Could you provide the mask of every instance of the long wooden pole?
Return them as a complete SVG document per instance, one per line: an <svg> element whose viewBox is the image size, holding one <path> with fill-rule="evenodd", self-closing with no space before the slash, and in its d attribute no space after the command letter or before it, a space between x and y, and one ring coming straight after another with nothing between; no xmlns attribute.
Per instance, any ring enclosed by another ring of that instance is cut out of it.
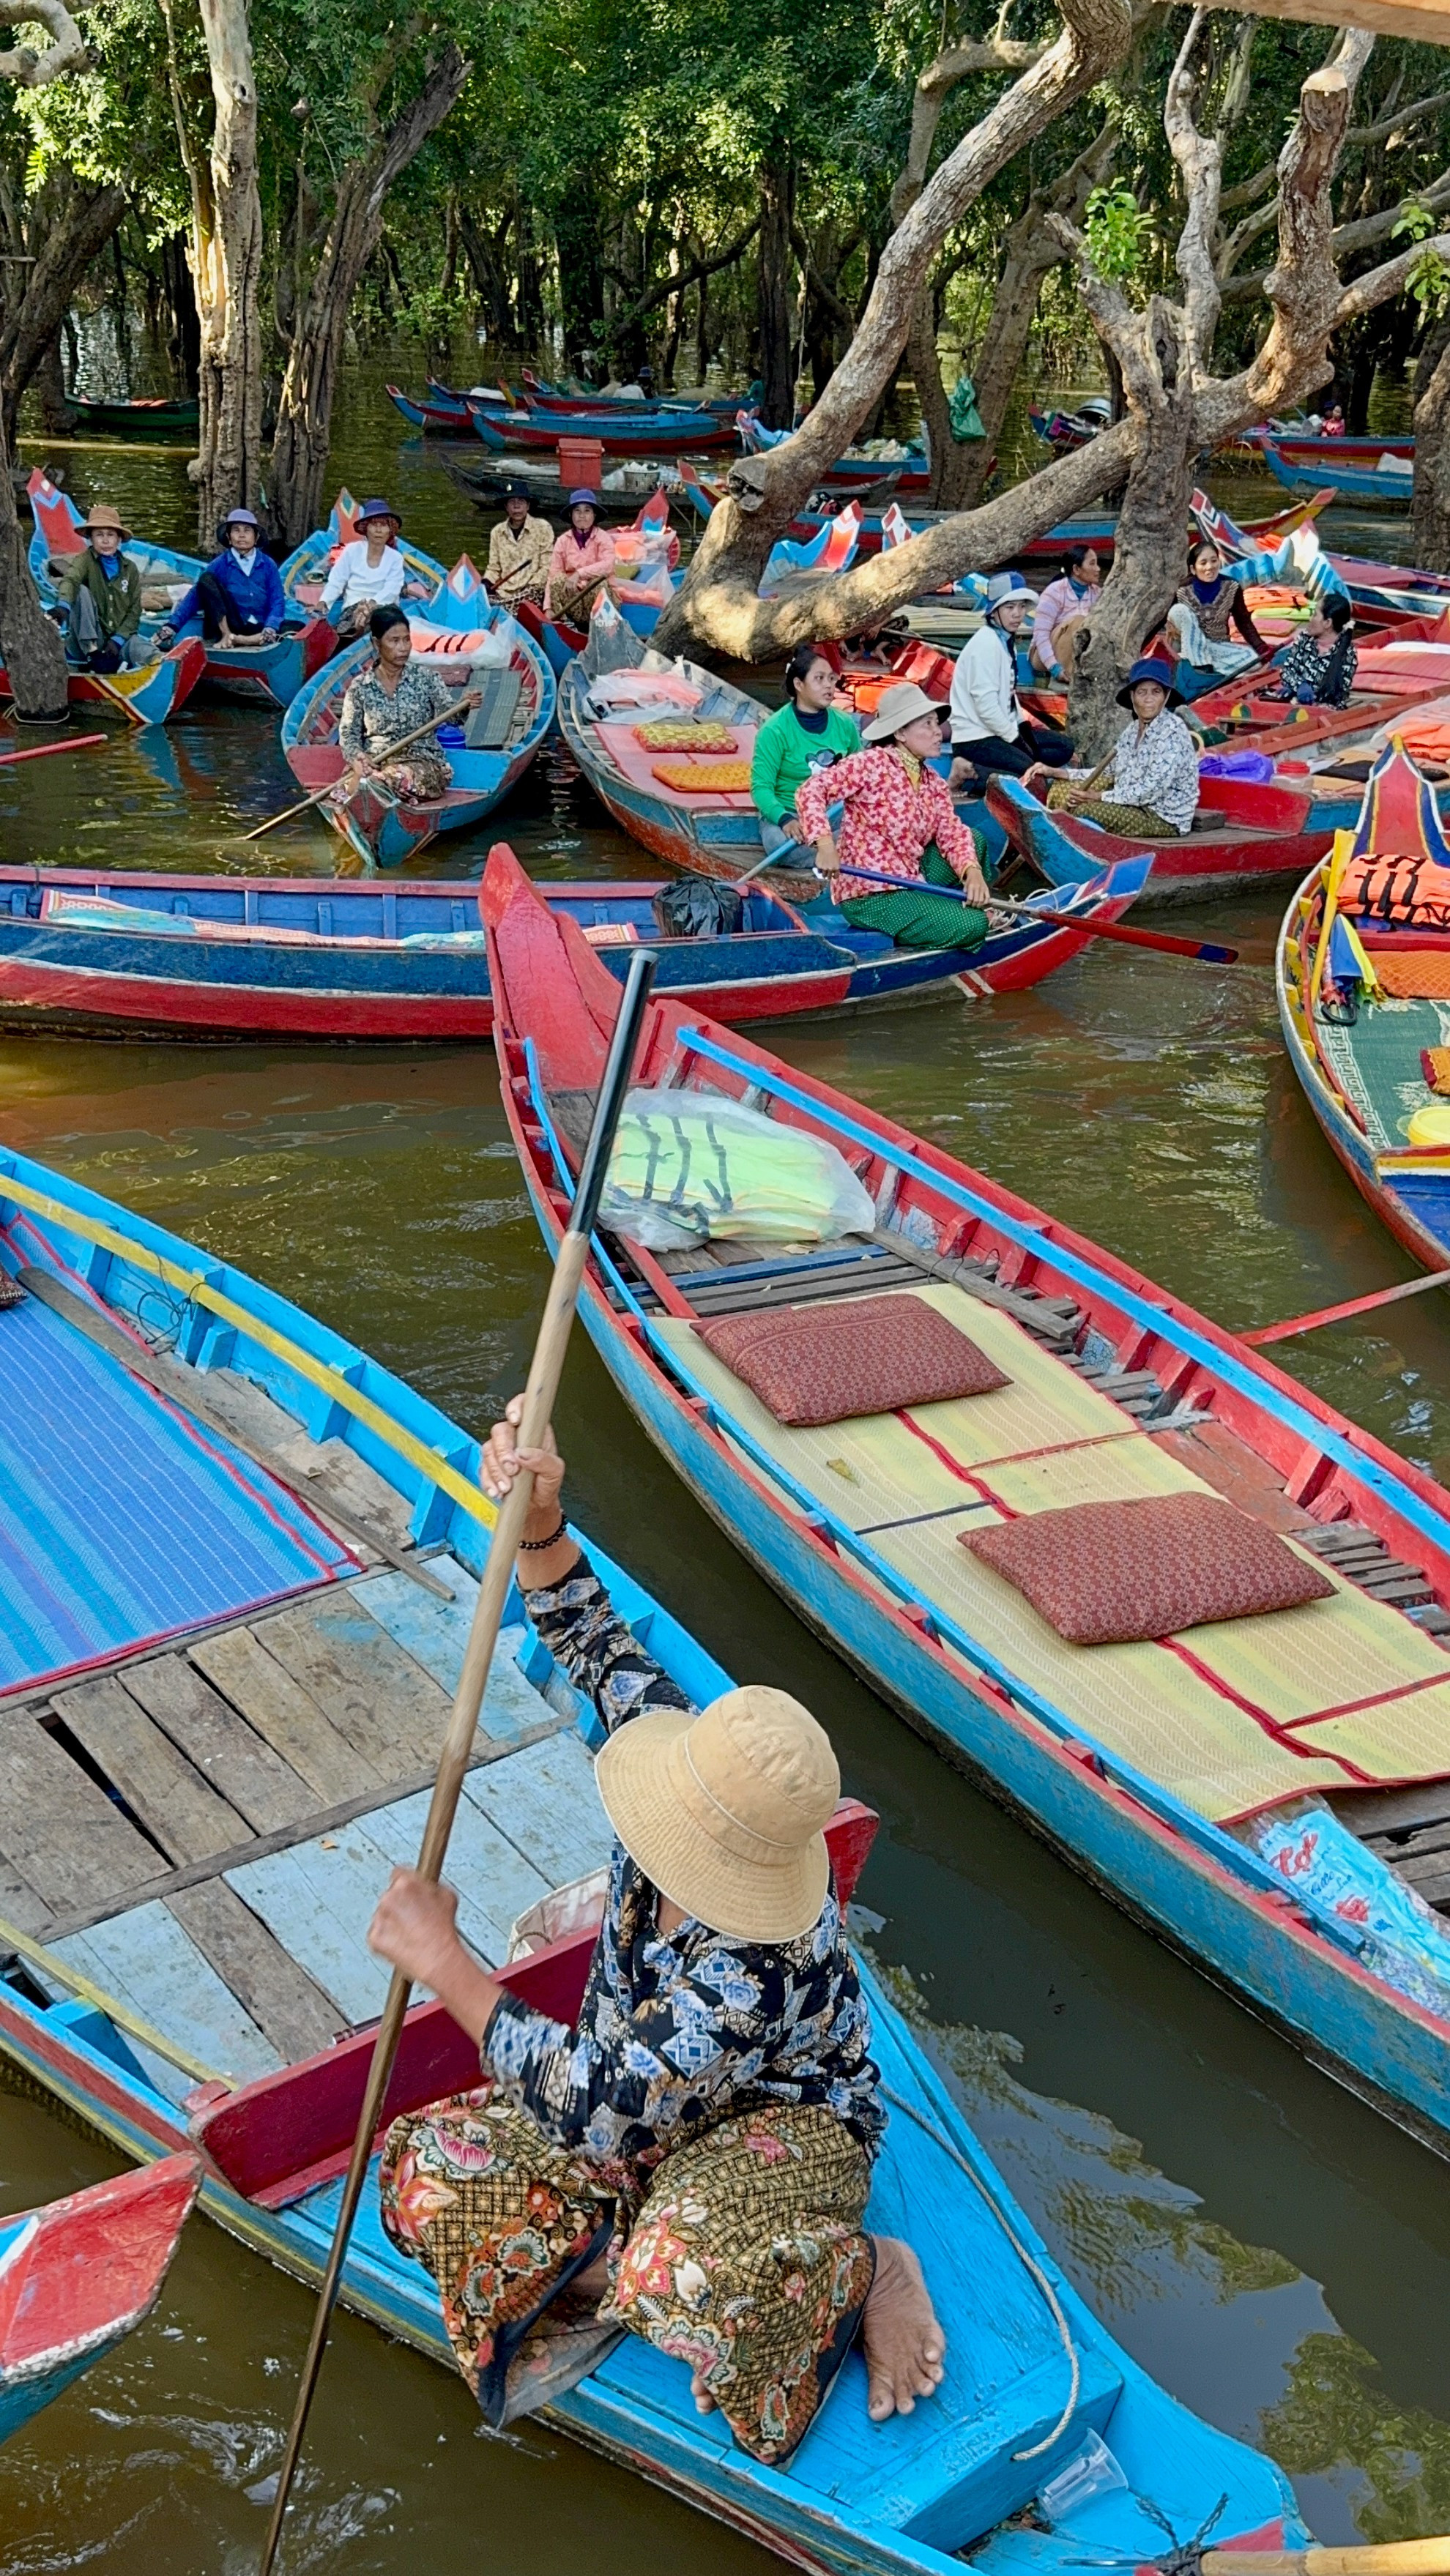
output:
<svg viewBox="0 0 1450 2576"><path fill-rule="evenodd" d="M251 841L263 836L281 823L324 801L332 795L338 782L333 780L323 787L269 818L240 837L244 841ZM427 735L434 733L441 723L452 721L454 714L463 712L479 703L478 694L474 693L460 702L459 708L446 714L432 717L425 723L413 729L387 748L382 758L389 760Z"/></svg>
<svg viewBox="0 0 1450 2576"><path fill-rule="evenodd" d="M1229 964L1238 962L1239 951L1226 946L1131 928L1121 923L1102 923L1088 917L1061 913L996 897L989 892L988 908L1023 920L1071 930L1085 937L1097 937L1206 962ZM899 893L914 886L916 881L886 875L853 864L845 873ZM924 883L926 892L970 905L974 900L960 889Z"/></svg>
<svg viewBox="0 0 1450 2576"><path fill-rule="evenodd" d="M518 1442L521 1449L539 1446L550 1422L614 1138L631 1073L657 960L652 950L633 954L567 1227L560 1243L526 1385ZM464 1661L434 1785L418 1863L419 1874L436 1883L442 1869L532 1494L532 1476L522 1470L498 1510L475 1607ZM411 1980L395 1970L378 2030L261 2560L260 2576L270 2576L310 2413L345 2255L369 2164L411 1992Z"/></svg>
<svg viewBox="0 0 1450 2576"><path fill-rule="evenodd" d="M1440 1287L1450 1286L1450 1270L1441 1269L1404 1283L1320 1310L1314 1310L1275 1324L1242 1332L1237 1337L1251 1346L1263 1346L1342 1320L1360 1315Z"/></svg>

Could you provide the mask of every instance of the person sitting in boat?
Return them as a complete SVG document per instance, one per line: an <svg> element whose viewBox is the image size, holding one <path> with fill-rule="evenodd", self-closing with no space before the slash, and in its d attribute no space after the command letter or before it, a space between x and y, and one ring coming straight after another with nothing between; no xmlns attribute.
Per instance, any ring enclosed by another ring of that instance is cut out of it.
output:
<svg viewBox="0 0 1450 2576"><path fill-rule="evenodd" d="M854 717L838 700L838 676L823 648L809 642L794 649L785 669L786 700L757 732L751 770L751 793L760 818L761 845L770 852L800 838L796 809L798 791L809 776L829 769L861 749L860 729Z"/></svg>
<svg viewBox="0 0 1450 2576"><path fill-rule="evenodd" d="M392 748L423 725L455 720L479 703L477 691L459 699L442 675L414 661L411 632L406 614L399 606L376 608L369 623L374 659L349 685L343 699L338 743L348 767L333 789L334 800L344 803L364 777L374 779L402 804L429 803L446 795L452 783L452 770L442 747L424 739L394 757Z"/></svg>
<svg viewBox="0 0 1450 2576"><path fill-rule="evenodd" d="M81 551L67 558L57 580L57 620L64 625L66 658L74 666L109 675L123 667L142 668L158 659L158 643L140 634L143 602L140 568L122 551L132 536L115 509L102 503L93 508L80 530L88 542Z"/></svg>
<svg viewBox="0 0 1450 2576"><path fill-rule="evenodd" d="M1023 717L1016 693L1016 638L1040 599L1014 572L994 575L988 585L986 613L981 628L969 640L957 662L950 695L953 791L965 785L973 769L1020 775L1041 762L1060 767L1070 762L1074 748L1071 737L1046 726L1033 724Z"/></svg>
<svg viewBox="0 0 1450 2576"><path fill-rule="evenodd" d="M865 2231L864 2214L885 2117L869 2019L849 1952L822 1829L837 1803L840 1773L827 1735L802 1705L775 1687L731 1689L698 1713L617 1612L561 1512L563 1467L550 1432L539 1450L517 1450L518 1397L483 1450L483 1489L499 1500L523 1464L535 1481L517 1572L536 1634L608 1730L594 1776L616 1838L602 1920L579 2016L572 2030L517 2001L462 1946L454 1893L395 1868L367 1935L373 1952L434 1993L481 2053L479 2087L396 2120L385 2138L380 2179L383 2226L395 2245L434 2274L454 2355L488 2422L503 2421L510 2363L560 2292L607 2328L626 2328L690 2369L698 2410L719 2410L738 2444L756 2460L779 2465L803 2438L858 2331L865 2349L870 2417L878 2423L934 2394L943 2374L944 2338L911 2247ZM527 2372L534 2403L573 2381Z"/></svg>
<svg viewBox="0 0 1450 2576"><path fill-rule="evenodd" d="M1117 702L1130 710L1133 721L1122 730L1108 758L1087 780L1057 780L1047 788L1048 809L1075 813L1120 836L1164 840L1189 833L1199 801L1198 747L1190 730L1173 711L1182 703L1170 664L1146 657L1133 664ZM1036 773L1045 785L1048 773Z"/></svg>
<svg viewBox="0 0 1450 2576"><path fill-rule="evenodd" d="M1337 402L1333 402L1323 417L1320 426L1320 435L1326 437L1344 437L1346 427L1344 414L1341 405Z"/></svg>
<svg viewBox="0 0 1450 2576"><path fill-rule="evenodd" d="M157 635L158 645L167 650L180 630L199 614L205 640L227 647L269 645L276 641L286 621L287 605L277 565L259 546L259 521L248 508L231 509L223 523L224 546L173 610Z"/></svg>
<svg viewBox="0 0 1450 2576"><path fill-rule="evenodd" d="M613 536L597 525L597 496L591 488L581 486L569 495L570 525L553 544L545 596L546 613L553 619L587 627L597 591L614 569L616 556Z"/></svg>
<svg viewBox="0 0 1450 2576"><path fill-rule="evenodd" d="M880 669L890 669L902 647L910 641L910 629L904 612L883 615L841 640L844 657L853 662L866 662Z"/></svg>
<svg viewBox="0 0 1450 2576"><path fill-rule="evenodd" d="M1177 656L1197 670L1211 670L1224 677L1234 677L1257 661L1270 662L1273 649L1256 629L1239 580L1227 571L1219 547L1210 539L1199 539L1188 551L1187 577L1165 619L1165 632ZM1228 631L1232 623L1243 640L1235 644Z"/></svg>
<svg viewBox="0 0 1450 2576"><path fill-rule="evenodd" d="M864 748L828 771L810 774L797 792L796 809L802 839L815 841L817 869L833 881L836 902L851 926L884 932L909 950L974 947L986 937L989 894L974 837L956 814L947 782L927 764L941 752L943 706L909 681L884 690L875 719L863 731ZM828 808L839 801L844 807L839 853L828 821ZM881 875L899 881L899 892L871 882Z"/></svg>
<svg viewBox="0 0 1450 2576"><path fill-rule="evenodd" d="M528 486L513 482L505 495L504 517L491 531L484 585L500 603L511 610L524 601L542 606L554 542L553 530L548 521L531 513Z"/></svg>
<svg viewBox="0 0 1450 2576"><path fill-rule="evenodd" d="M1071 680L1074 653L1084 625L1101 596L1102 581L1101 562L1093 545L1075 545L1062 557L1058 576L1039 596L1032 618L1030 657L1033 667L1047 678L1060 674L1064 680Z"/></svg>
<svg viewBox="0 0 1450 2576"><path fill-rule="evenodd" d="M340 641L352 641L366 629L375 608L394 605L402 598L427 599L431 594L427 583L410 574L397 542L402 522L385 499L368 500L356 516L357 537L340 548L330 568L320 599L323 614L340 611L335 620Z"/></svg>
<svg viewBox="0 0 1450 2576"><path fill-rule="evenodd" d="M1300 704L1345 707L1350 704L1357 668L1352 606L1347 597L1334 593L1314 603L1310 618L1292 643L1280 668L1277 683L1267 694L1282 695Z"/></svg>

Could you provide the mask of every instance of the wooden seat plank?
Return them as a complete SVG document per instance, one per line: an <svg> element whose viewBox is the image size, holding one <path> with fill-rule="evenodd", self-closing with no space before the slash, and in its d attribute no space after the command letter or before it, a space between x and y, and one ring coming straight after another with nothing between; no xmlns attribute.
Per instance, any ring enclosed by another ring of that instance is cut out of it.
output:
<svg viewBox="0 0 1450 2576"><path fill-rule="evenodd" d="M268 1650L310 1694L343 1737L374 1767L385 1782L437 1760L450 1710L449 1697L433 1679L346 1590L312 1598L266 1620L259 1629Z"/></svg>
<svg viewBox="0 0 1450 2576"><path fill-rule="evenodd" d="M458 1930L487 1966L503 1962L514 1920L549 1893L553 1884L473 1801L461 1798L443 1872L448 1885L459 1893ZM423 1793L368 1815L366 1831L394 1864L416 1866L430 1795Z"/></svg>
<svg viewBox="0 0 1450 2576"><path fill-rule="evenodd" d="M366 1931L394 1863L357 1824L227 1872L227 1883L273 1933L282 1947L339 2006L352 2026L381 2014L390 1972L366 1947Z"/></svg>
<svg viewBox="0 0 1450 2576"><path fill-rule="evenodd" d="M267 1927L226 1883L214 1879L168 1898L169 1910L286 2064L306 2058L326 2047L346 2024L343 2013L279 1944Z"/></svg>
<svg viewBox="0 0 1450 2576"><path fill-rule="evenodd" d="M367 1578L351 1587L353 1597L364 1605L400 1646L428 1671L451 1698L458 1683L478 1589L475 1579L447 1556L431 1560L433 1568L450 1585L455 1597L451 1605L425 1594L406 1576L395 1572ZM551 1712L548 1704L521 1672L516 1658L529 1633L520 1623L501 1630L479 1723L485 1736L504 1742L548 1720Z"/></svg>
<svg viewBox="0 0 1450 2576"><path fill-rule="evenodd" d="M164 1904L152 1901L56 1944L56 1956L131 2008L170 2041L219 2072L245 2080L278 2070L282 2058ZM179 2102L197 2081L195 2074L168 2064L130 2040L155 2083L171 2100Z"/></svg>
<svg viewBox="0 0 1450 2576"><path fill-rule="evenodd" d="M339 1803L372 1786L387 1787L387 1776L342 1736L318 1704L249 1627L239 1625L198 1642L189 1649L189 1659L326 1804Z"/></svg>
<svg viewBox="0 0 1450 2576"><path fill-rule="evenodd" d="M88 1752L171 1862L197 1860L232 1846L244 1837L247 1828L235 1809L215 1791L153 1721L116 1676L103 1676L56 1694L52 1704L65 1725Z"/></svg>
<svg viewBox="0 0 1450 2576"><path fill-rule="evenodd" d="M42 1934L53 1919L52 1913L21 1873L7 1860L0 1855L0 1917L18 1929L32 1935Z"/></svg>
<svg viewBox="0 0 1450 2576"><path fill-rule="evenodd" d="M597 1867L608 1835L594 1781L592 1763L579 1735L566 1730L468 1778L463 1796L489 1818L542 1875L548 1888L561 1886Z"/></svg>
<svg viewBox="0 0 1450 2576"><path fill-rule="evenodd" d="M57 1911L75 1909L140 1886L161 1872L161 1856L29 1710L0 1722L0 1851L42 1901Z"/></svg>
<svg viewBox="0 0 1450 2576"><path fill-rule="evenodd" d="M188 1760L254 1830L262 1834L282 1827L316 1809L316 1796L310 1787L180 1653L171 1653L127 1667L123 1685Z"/></svg>
<svg viewBox="0 0 1450 2576"><path fill-rule="evenodd" d="M208 1405L231 1427L239 1442L272 1458L281 1477L325 1512L329 1494L354 1519L378 1531L396 1547L409 1544L410 1505L402 1495L341 1439L313 1442L292 1415L263 1391L231 1370L209 1371L203 1383Z"/></svg>

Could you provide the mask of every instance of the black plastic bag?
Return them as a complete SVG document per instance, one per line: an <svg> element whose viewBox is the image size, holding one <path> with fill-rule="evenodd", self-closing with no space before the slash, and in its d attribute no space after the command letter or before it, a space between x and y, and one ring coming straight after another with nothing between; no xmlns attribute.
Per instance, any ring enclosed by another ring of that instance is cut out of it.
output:
<svg viewBox="0 0 1450 2576"><path fill-rule="evenodd" d="M698 876L685 876L662 887L653 900L653 909L661 934L667 938L706 938L734 935L742 929L746 900L734 886Z"/></svg>

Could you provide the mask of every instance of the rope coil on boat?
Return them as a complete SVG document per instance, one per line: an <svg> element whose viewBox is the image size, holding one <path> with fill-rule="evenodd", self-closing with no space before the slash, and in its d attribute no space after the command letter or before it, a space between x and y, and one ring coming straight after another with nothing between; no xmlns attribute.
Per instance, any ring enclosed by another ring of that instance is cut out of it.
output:
<svg viewBox="0 0 1450 2576"><path fill-rule="evenodd" d="M1057 2326L1070 2366L1070 2385L1067 2400L1058 2420L1041 2442L1011 2455L1015 2462L1031 2461L1049 2451L1064 2433L1076 2410L1081 2384L1081 2362L1067 2319L1050 2277L1025 2246L980 2173L952 2140L914 2104L884 2083L880 2090L893 2107L905 2113L970 2179L1000 2225L1010 2245L1039 2288Z"/></svg>

